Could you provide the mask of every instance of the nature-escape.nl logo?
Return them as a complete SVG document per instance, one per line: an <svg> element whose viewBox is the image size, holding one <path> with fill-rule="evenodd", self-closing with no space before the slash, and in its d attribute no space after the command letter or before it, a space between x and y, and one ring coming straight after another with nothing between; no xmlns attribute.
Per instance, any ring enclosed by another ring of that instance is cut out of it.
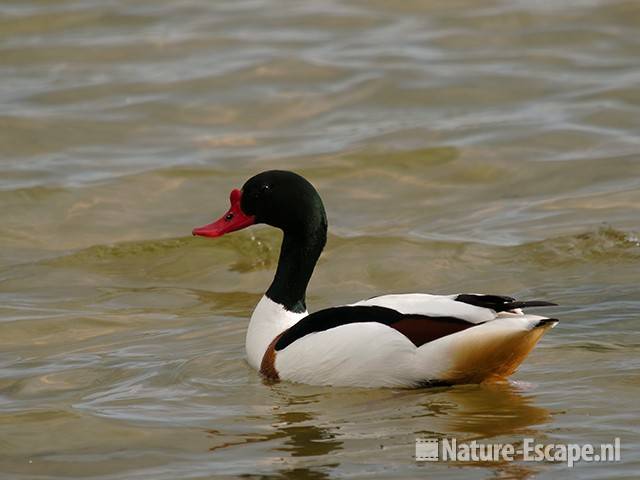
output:
<svg viewBox="0 0 640 480"><path fill-rule="evenodd" d="M621 460L620 445L620 438L615 438L612 443L600 444L548 444L538 443L532 438L524 438L518 443L481 443L474 440L469 442L459 442L454 438L437 439L433 438L416 438L415 461L491 462L510 462L516 460L531 462L559 462L566 463L568 467L573 467L576 462L615 462Z"/></svg>

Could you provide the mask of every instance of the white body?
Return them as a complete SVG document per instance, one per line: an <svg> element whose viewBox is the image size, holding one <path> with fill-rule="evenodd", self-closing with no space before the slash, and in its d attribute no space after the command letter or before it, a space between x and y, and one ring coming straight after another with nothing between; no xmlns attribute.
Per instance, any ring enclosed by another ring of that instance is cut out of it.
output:
<svg viewBox="0 0 640 480"><path fill-rule="evenodd" d="M295 341L282 350L276 352L274 365L280 379L318 385L381 387L414 387L432 382L475 383L506 376L513 372L549 327L556 323L538 324L547 317L524 314L520 311L497 313L491 309L471 305L454 300L457 295L447 296L420 294L382 296L359 302L352 305L375 305L394 309L405 314L418 314L434 316L450 316L481 324L446 336L417 347L402 333L382 323L370 322L352 323L309 334ZM264 295L253 313L247 334L246 347L248 362L253 368L260 369L263 355L275 337L306 316L306 312L297 314L290 312Z"/></svg>

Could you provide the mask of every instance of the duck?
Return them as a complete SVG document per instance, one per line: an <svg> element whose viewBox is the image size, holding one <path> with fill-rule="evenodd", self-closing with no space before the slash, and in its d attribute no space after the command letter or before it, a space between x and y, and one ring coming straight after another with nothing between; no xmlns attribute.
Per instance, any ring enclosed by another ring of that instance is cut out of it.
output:
<svg viewBox="0 0 640 480"><path fill-rule="evenodd" d="M287 381L315 385L381 388L412 388L474 384L505 379L514 372L546 332L558 323L557 319L524 313L525 308L557 305L546 301L519 301L512 297L503 295L468 293L445 295L422 293L388 294L308 313L305 299L308 283L327 240L328 223L324 205L316 188L300 174L283 170L269 170L251 177L242 187L231 191L229 210L216 221L192 230L192 235L215 238L258 224L265 224L283 231L283 235L276 272L272 282L256 306L249 321L245 344L247 362L268 381Z"/></svg>

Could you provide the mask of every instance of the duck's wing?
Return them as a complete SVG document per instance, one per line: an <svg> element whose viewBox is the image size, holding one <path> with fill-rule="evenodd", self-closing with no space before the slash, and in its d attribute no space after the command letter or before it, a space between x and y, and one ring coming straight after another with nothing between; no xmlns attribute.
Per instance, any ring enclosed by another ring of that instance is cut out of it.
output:
<svg viewBox="0 0 640 480"><path fill-rule="evenodd" d="M312 333L323 332L345 325L359 323L369 324L374 323L385 325L402 333L416 346L420 346L427 342L477 325L464 319L450 316L432 316L410 313L406 314L392 308L373 305L349 305L329 308L315 312L302 319L283 333L275 344L275 351L282 350L296 341Z"/></svg>
<svg viewBox="0 0 640 480"><path fill-rule="evenodd" d="M550 306L555 304L549 302L537 301L522 302L506 296L471 294L461 294L446 296L423 294L399 294L376 297L349 305L329 308L315 312L302 319L283 333L275 344L275 351L282 350L297 340L312 333L326 331L344 325L355 323L379 323L395 329L407 337L414 345L419 346L447 335L487 322L494 320L503 314L508 315L522 315L521 308L529 306Z"/></svg>
<svg viewBox="0 0 640 480"><path fill-rule="evenodd" d="M522 314L522 308L548 306L555 306L556 304L544 301L520 301L508 296L475 294L434 295L419 293L412 294L394 294L375 297L355 303L353 306L377 306L389 308L404 314L413 314L431 316L444 316L458 318L474 324L478 324L496 319L502 311L508 314Z"/></svg>

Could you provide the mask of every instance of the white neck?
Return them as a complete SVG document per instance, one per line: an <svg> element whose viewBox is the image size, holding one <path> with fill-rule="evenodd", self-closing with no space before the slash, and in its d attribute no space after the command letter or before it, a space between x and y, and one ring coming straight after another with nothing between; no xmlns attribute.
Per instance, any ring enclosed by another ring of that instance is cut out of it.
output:
<svg viewBox="0 0 640 480"><path fill-rule="evenodd" d="M259 371L263 356L267 348L274 338L285 330L293 325L309 314L307 312L295 313L287 310L281 305L273 301L264 295L254 310L249 325L247 332L245 345L246 349L247 359L250 365Z"/></svg>

